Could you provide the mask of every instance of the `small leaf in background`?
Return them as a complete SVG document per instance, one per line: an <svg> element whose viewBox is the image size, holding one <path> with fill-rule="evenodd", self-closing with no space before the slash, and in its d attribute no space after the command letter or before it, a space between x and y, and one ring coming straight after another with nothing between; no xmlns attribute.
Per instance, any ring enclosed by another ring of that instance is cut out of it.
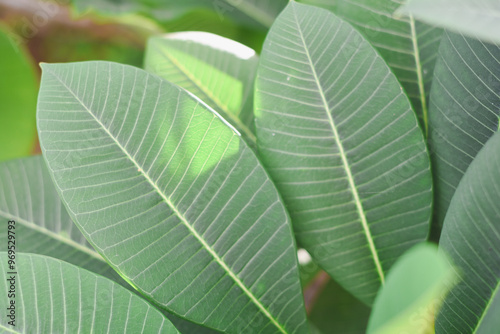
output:
<svg viewBox="0 0 500 334"><path fill-rule="evenodd" d="M42 156L35 156L0 163L0 217L6 221L14 220L16 224L16 251L26 253L34 253L48 256L62 260L104 276L125 287L136 292L131 286L120 277L92 247L74 224L61 201L52 181ZM165 314L176 327L183 333L215 333L211 330L197 325L165 312ZM0 229L0 240L7 240L8 234L7 229Z"/></svg>
<svg viewBox="0 0 500 334"><path fill-rule="evenodd" d="M0 54L2 58L0 62L0 161L17 158L18 157L28 156L35 149L36 129L36 120L35 115L36 111L37 85L37 76L34 65L29 54L23 47L16 44L14 34L0 25Z"/></svg>
<svg viewBox="0 0 500 334"><path fill-rule="evenodd" d="M288 215L274 186L253 152L228 124L192 94L154 75L133 67L107 62L87 62L70 64L43 65L43 71L37 118L42 151L60 195L74 221L89 241L99 252L128 282L161 307L196 323L231 333L266 330L275 333L306 333L307 326L299 277L295 245Z"/></svg>
<svg viewBox="0 0 500 334"><path fill-rule="evenodd" d="M167 80L184 88L195 95L210 106L240 131L250 145L255 145L255 136L253 132L253 85L259 58L253 50L237 42L212 34L204 32L179 32L151 38L148 43L145 59L145 69Z"/></svg>
<svg viewBox="0 0 500 334"><path fill-rule="evenodd" d="M401 14L410 14L418 19L433 25L441 27L492 43L500 43L500 36L498 32L500 29L500 2L497 0L410 0L397 11Z"/></svg>
<svg viewBox="0 0 500 334"><path fill-rule="evenodd" d="M419 118L422 128L427 132L429 114L428 107L429 94L434 66L442 34L442 30L414 20L413 16L405 17L396 17L392 14L400 5L399 1L387 0L337 0L333 1L315 0L301 0L301 2L310 3L329 9L341 18L352 24L378 51L390 67L405 89Z"/></svg>
<svg viewBox="0 0 500 334"><path fill-rule="evenodd" d="M0 271L2 279L0 285L0 300L7 302L11 300L7 292L12 282L16 285L15 308L15 327L7 323L12 320L7 316L8 312L4 309L0 314L0 330L4 333L89 333L95 332L112 334L117 333L157 333L174 334L179 333L166 317L147 302L121 286L108 279L60 260L45 256L21 253L16 253L16 274L13 281L5 279L12 277L11 271L6 261L0 261ZM0 258L6 259L8 253L0 251Z"/></svg>
<svg viewBox="0 0 500 334"><path fill-rule="evenodd" d="M386 284L377 295L369 321L367 334L399 334L403 333L420 334L433 333L434 317L442 303L443 298L457 278L452 267L445 256L438 252L437 247L432 244L420 244L407 251L394 265L387 278Z"/></svg>
<svg viewBox="0 0 500 334"><path fill-rule="evenodd" d="M423 135L414 112L398 81L383 60L369 43L351 26L326 10L297 3L292 1L275 22L265 42L256 79L255 108L259 155L281 193L290 213L298 242L310 253L314 261L351 293L367 304L371 304L389 269L399 256L413 245L426 239L431 215L432 188L429 160Z"/></svg>
<svg viewBox="0 0 500 334"><path fill-rule="evenodd" d="M462 279L459 283L449 294L437 319L436 326L436 333L494 333L498 332L498 319L500 279L500 134L497 132L483 147L465 173L454 195L444 222L443 229L439 245L442 250L448 254L461 274ZM496 328L493 332L488 331L487 328Z"/></svg>
<svg viewBox="0 0 500 334"><path fill-rule="evenodd" d="M437 240L452 197L463 175L474 158L486 142L498 130L500 111L500 46L486 43L460 35L446 31L439 51L439 55L435 70L430 102L430 122L429 143L431 154L435 187L434 218L432 236Z"/></svg>

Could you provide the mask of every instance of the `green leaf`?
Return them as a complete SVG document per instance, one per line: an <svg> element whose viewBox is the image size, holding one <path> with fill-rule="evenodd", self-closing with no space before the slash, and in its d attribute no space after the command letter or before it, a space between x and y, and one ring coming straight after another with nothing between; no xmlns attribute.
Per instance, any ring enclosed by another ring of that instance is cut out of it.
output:
<svg viewBox="0 0 500 334"><path fill-rule="evenodd" d="M233 41L213 34L202 32L180 32L158 37L152 37L148 43L145 59L145 69L191 92L218 112L244 135L249 144L255 145L255 137L252 132L253 124L253 107L251 102L256 68L258 64L258 57L252 49Z"/></svg>
<svg viewBox="0 0 500 334"><path fill-rule="evenodd" d="M469 167L459 185L451 202L449 210L446 216L440 241L440 248L448 254L455 264L462 277L461 281L449 294L437 319L436 326L436 333L479 333L498 322L498 292L500 288L500 209L498 203L500 203L500 133L496 133L483 147Z"/></svg>
<svg viewBox="0 0 500 334"><path fill-rule="evenodd" d="M366 329L370 312L370 308L355 298L334 281L329 279L329 281L316 300L309 314L310 322L318 329L319 333L364 334L366 333Z"/></svg>
<svg viewBox="0 0 500 334"><path fill-rule="evenodd" d="M486 142L498 129L500 110L500 46L485 43L466 37L445 31L435 71L435 78L431 92L430 107L430 124L429 143L432 154L435 185L435 196L433 234L438 236L452 197L463 175L476 155Z"/></svg>
<svg viewBox="0 0 500 334"><path fill-rule="evenodd" d="M442 30L414 20L413 16L405 17L397 17L392 14L400 5L399 1L385 0L338 0L316 4L331 10L340 17L353 25L377 50L388 64L406 91L423 127L427 133L428 117L428 100L434 66L442 34ZM307 2L316 2L318 1L307 0Z"/></svg>
<svg viewBox="0 0 500 334"><path fill-rule="evenodd" d="M500 29L500 3L496 0L410 0L397 11L403 14L409 13L418 19L433 25L438 26L492 43L500 43L500 36L498 32Z"/></svg>
<svg viewBox="0 0 500 334"><path fill-rule="evenodd" d="M426 238L431 210L431 180L428 155L422 133L410 104L397 80L383 60L362 36L349 25L326 10L291 2L277 20L266 39L256 80L256 122L259 156L272 176L288 207L299 243L306 248L316 262L345 288L366 303L371 304L390 267L405 250Z"/></svg>
<svg viewBox="0 0 500 334"><path fill-rule="evenodd" d="M441 305L444 296L457 278L453 269L444 255L437 252L437 247L432 244L423 244L415 246L398 260L389 273L386 285L379 291L370 316L367 333L392 334L410 333L417 334L432 333L434 326L434 315Z"/></svg>
<svg viewBox="0 0 500 334"><path fill-rule="evenodd" d="M110 280L60 260L38 255L16 253L16 274L10 274L11 270L5 260L1 261L1 269L0 298L4 303L4 307L15 300L15 327L8 323L11 319L5 309L0 314L0 330L4 333L92 333L96 331L102 333L178 333L174 326L157 310L144 300ZM9 297L9 291L14 284L15 289L15 298ZM0 258L7 259L7 253L0 251ZM15 277L12 281L6 280ZM21 244L22 240L17 239Z"/></svg>
<svg viewBox="0 0 500 334"><path fill-rule="evenodd" d="M0 103L0 161L29 155L34 148L36 136L35 119L37 88L37 80L34 68L31 62L32 61L27 51L15 43L14 34L0 27L0 52L2 59L0 63Z"/></svg>
<svg viewBox="0 0 500 334"><path fill-rule="evenodd" d="M72 64L44 65L38 109L38 126L42 151L59 192L73 219L93 246L131 284L153 301L170 311L197 323L228 332L241 332L247 329L286 333L302 333L307 331L294 242L287 213L274 186L252 151L234 130L202 102L180 88L140 69L108 62L89 62Z"/></svg>
<svg viewBox="0 0 500 334"><path fill-rule="evenodd" d="M16 248L17 252L32 253L54 257L104 276L135 292L130 285L121 278L92 247L74 224L61 201L49 174L42 156L37 156L8 161L0 164L0 220L16 220L16 237L19 241ZM213 333L213 331L184 320L165 312L165 314L176 327L184 333ZM7 240L8 236L7 229L1 229L0 234L0 240Z"/></svg>

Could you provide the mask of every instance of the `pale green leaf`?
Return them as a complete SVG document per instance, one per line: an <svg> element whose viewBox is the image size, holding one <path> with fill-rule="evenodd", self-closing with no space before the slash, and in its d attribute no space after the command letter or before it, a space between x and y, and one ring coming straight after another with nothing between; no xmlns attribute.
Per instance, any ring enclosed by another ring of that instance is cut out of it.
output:
<svg viewBox="0 0 500 334"><path fill-rule="evenodd" d="M232 128L202 102L184 90L156 76L132 67L106 62L44 65L38 109L38 126L42 151L62 199L73 219L93 246L127 281L160 306L194 322L231 333L239 333L248 329L273 333L305 333L307 327L301 292L295 246L287 213L274 186L252 151Z"/></svg>
<svg viewBox="0 0 500 334"><path fill-rule="evenodd" d="M500 29L500 2L497 0L410 0L397 11L402 14L409 13L418 19L433 25L438 26L492 43L500 43L500 36L498 32Z"/></svg>
<svg viewBox="0 0 500 334"><path fill-rule="evenodd" d="M435 197L433 231L434 236L438 236L451 199L463 175L478 152L486 142L497 130L499 125L498 118L500 114L500 46L481 42L477 40L445 31L435 71L435 78L431 92L430 107L430 124L429 143L432 154L435 188Z"/></svg>
<svg viewBox="0 0 500 334"><path fill-rule="evenodd" d="M315 261L321 266L345 288L367 304L372 302L390 267L403 252L427 237L431 212L431 177L427 150L417 119L399 83L383 60L362 36L348 24L324 9L291 2L274 24L266 40L262 54L256 81L256 122L259 156L273 178L289 209L299 243L307 249Z"/></svg>
<svg viewBox="0 0 500 334"><path fill-rule="evenodd" d="M20 40L12 33L0 26L0 54L2 58L0 62L0 161L6 160L29 155L35 146L36 133L35 122L37 87L37 80L35 70L28 52L21 46L15 43Z"/></svg>
<svg viewBox="0 0 500 334"><path fill-rule="evenodd" d="M414 20L413 16L405 17L397 17L392 14L400 6L400 2L392 0L337 0L333 1L301 0L305 2L311 2L331 10L340 17L353 25L377 50L388 64L405 89L420 120L423 128L427 131L428 119L428 102L433 70L442 34L442 30Z"/></svg>
<svg viewBox="0 0 500 334"><path fill-rule="evenodd" d="M121 286L108 279L60 260L40 255L16 253L15 275L5 260L1 261L0 270L2 279L0 285L0 298L3 303L3 309L0 315L0 330L4 333L146 333L164 333L173 334L178 332L172 324L157 310L144 300ZM15 327L8 323L12 320L7 315L12 313L6 310L11 300L15 300ZM14 282L15 297L11 299L8 292ZM7 259L7 253L0 251L0 258ZM14 280L8 281L12 276ZM19 243L23 241L16 239Z"/></svg>
<svg viewBox="0 0 500 334"><path fill-rule="evenodd" d="M500 288L500 172L500 133L496 133L484 146L470 165L463 177L454 195L444 222L443 229L439 245L442 250L448 254L455 264L462 278L458 285L450 292L436 321L436 333L495 333L499 326L492 332L486 330L498 323L498 292Z"/></svg>
<svg viewBox="0 0 500 334"><path fill-rule="evenodd" d="M421 244L414 247L407 252L398 260L389 273L386 285L379 291L370 316L367 333L388 334L410 333L415 334L425 334L433 332L435 315L442 303L444 297L451 287L456 281L457 277L451 265L443 254L438 253L437 247L432 244Z"/></svg>
<svg viewBox="0 0 500 334"><path fill-rule="evenodd" d="M253 126L253 115L252 96L254 79L259 58L253 50L239 43L213 34L202 32L179 32L150 38L146 51L145 64L146 70L184 88L195 95L218 112L244 135L248 143L255 145L255 137L252 132Z"/></svg>

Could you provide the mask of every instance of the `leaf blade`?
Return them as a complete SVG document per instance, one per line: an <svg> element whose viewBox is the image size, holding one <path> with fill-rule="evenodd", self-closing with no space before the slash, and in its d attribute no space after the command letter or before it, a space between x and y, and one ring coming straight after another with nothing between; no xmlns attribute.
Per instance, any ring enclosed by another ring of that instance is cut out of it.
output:
<svg viewBox="0 0 500 334"><path fill-rule="evenodd" d="M408 245L425 239L430 214L431 190L428 156L416 118L398 83L382 60L363 38L351 26L324 10L292 2L282 13L269 33L262 55L256 83L256 122L259 156L275 181L289 209L299 243L305 247L316 261L345 288L366 303L370 303L391 264ZM403 216L412 232L400 233L401 243L391 244L389 239L379 237L387 211L381 212L381 206L409 197L417 200L411 203L412 215L393 206L386 222L388 229L395 228L391 220ZM386 127L391 132L396 146L390 154L385 153L380 160L391 165L370 175L365 169L379 162L375 157L393 144L387 137L377 138ZM402 180L398 167L414 160L409 179ZM407 161L394 158L392 152L412 152ZM358 112L368 106L370 101L377 105L363 116ZM417 185L414 193L406 192L405 182ZM319 31L333 38L325 40L314 34ZM352 278L360 268L364 268L364 276ZM390 93L377 95L381 81L384 91ZM370 81L363 79L369 74L378 79ZM379 251L391 247L397 251ZM363 120L352 121L355 115ZM393 190L404 192L396 196ZM365 153L360 147L367 144ZM406 129L393 131L395 127ZM380 223L375 229L373 222Z"/></svg>
<svg viewBox="0 0 500 334"><path fill-rule="evenodd" d="M258 326L273 325L278 332L300 332L306 330L293 240L286 212L272 184L252 152L219 115L184 90L141 70L105 61L65 65L45 65L38 117L42 150L61 195L73 218L87 238L121 275L148 297L172 312L198 323L221 330L237 331L250 325L244 316L261 320ZM279 290L284 280L290 283L284 295L289 297L288 301L267 299ZM179 297L186 294L199 296L199 302ZM272 232L265 237L256 232L256 228ZM242 245L249 237L261 236L248 245ZM101 194L96 198L84 189L93 189ZM289 311L300 316L293 318L287 317ZM65 128L55 125L55 121L63 122ZM110 216L102 223L102 214ZM54 100L53 92L61 92ZM76 142L73 137L78 135L81 141ZM233 305L228 313L227 303Z"/></svg>

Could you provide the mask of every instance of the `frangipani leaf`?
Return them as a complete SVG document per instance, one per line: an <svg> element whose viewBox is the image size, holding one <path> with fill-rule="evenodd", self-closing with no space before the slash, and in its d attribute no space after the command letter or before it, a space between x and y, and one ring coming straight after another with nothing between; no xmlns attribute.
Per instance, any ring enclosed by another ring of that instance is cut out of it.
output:
<svg viewBox="0 0 500 334"><path fill-rule="evenodd" d="M430 125L429 142L433 164L435 187L435 197L433 231L434 237L438 236L451 199L463 175L474 158L486 142L498 129L500 110L500 45L487 44L477 40L445 31L435 71L435 77L431 92L430 107Z"/></svg>
<svg viewBox="0 0 500 334"><path fill-rule="evenodd" d="M362 36L348 24L326 10L292 2L279 17L268 35L262 54L256 81L255 105L259 156L273 178L289 209L299 243L306 248L316 262L345 288L367 304L372 302L390 267L403 252L427 237L431 212L431 176L426 145L416 117L399 83L383 60Z"/></svg>
<svg viewBox="0 0 500 334"><path fill-rule="evenodd" d="M116 271L112 269L87 241L70 218L54 186L42 156L31 157L7 161L0 164L0 218L5 221L12 220L16 222L16 237L19 241L16 247L17 252L32 253L49 256L62 260L104 276L132 290L129 284L122 279ZM185 334L194 333L214 333L209 328L202 327L165 312L165 314L175 326ZM7 229L1 229L0 234L0 240L7 240L8 236Z"/></svg>
<svg viewBox="0 0 500 334"><path fill-rule="evenodd" d="M12 318L7 317L12 313L4 308L0 315L0 330L4 333L130 333L161 333L170 334L179 333L166 317L147 302L113 281L60 260L36 254L16 253L15 275L5 261L1 261L0 268L2 279L0 285L0 297L5 306L10 306L11 300L15 300L15 322L9 324ZM15 286L15 298L8 297L11 284ZM7 252L0 252L1 259L7 259Z"/></svg>
<svg viewBox="0 0 500 334"><path fill-rule="evenodd" d="M307 329L294 242L287 213L274 186L252 151L232 128L202 102L182 89L140 69L108 62L87 62L70 64L44 65L38 108L38 126L42 151L59 192L72 218L92 245L127 281L160 306L191 321L231 333L239 333L249 328L275 333L305 333Z"/></svg>
<svg viewBox="0 0 500 334"><path fill-rule="evenodd" d="M167 80L184 88L195 95L219 113L230 123L235 126L250 144L255 145L255 137L252 131L253 127L253 115L252 96L255 73L258 63L258 57L253 50L239 43L213 34L202 32L179 32L151 38L148 43L145 59L145 69Z"/></svg>
<svg viewBox="0 0 500 334"><path fill-rule="evenodd" d="M410 0L400 8L398 12L402 14L410 14L414 16L418 19L433 25L438 26L492 43L500 43L500 36L498 32L500 29L500 3L496 0Z"/></svg>
<svg viewBox="0 0 500 334"><path fill-rule="evenodd" d="M420 120L423 129L427 132L428 118L428 102L434 66L442 34L442 30L417 21L412 16L398 17L393 15L394 11L401 5L398 1L388 0L337 0L320 2L318 5L329 9L341 18L352 24L378 51L390 67L405 89ZM318 0L301 0L314 3Z"/></svg>
<svg viewBox="0 0 500 334"><path fill-rule="evenodd" d="M35 146L36 132L35 121L37 86L37 80L35 70L30 58L29 53L22 47L14 44L16 39L10 37L15 36L0 25L0 52L2 59L0 62L0 161L21 157L29 155Z"/></svg>
<svg viewBox="0 0 500 334"><path fill-rule="evenodd" d="M395 263L388 276L386 285L380 290L375 301L368 325L367 334L399 334L403 333L422 334L432 333L434 326L434 316L442 304L443 298L458 278L445 256L439 253L437 248L432 244L421 244L414 247L407 252Z"/></svg>
<svg viewBox="0 0 500 334"><path fill-rule="evenodd" d="M439 244L440 248L450 256L462 278L458 285L450 292L436 321L436 333L495 333L498 329L498 293L500 285L500 205L500 138L498 131L484 146L470 165L460 183L454 195L444 222L442 234ZM486 331L493 327L495 331Z"/></svg>

